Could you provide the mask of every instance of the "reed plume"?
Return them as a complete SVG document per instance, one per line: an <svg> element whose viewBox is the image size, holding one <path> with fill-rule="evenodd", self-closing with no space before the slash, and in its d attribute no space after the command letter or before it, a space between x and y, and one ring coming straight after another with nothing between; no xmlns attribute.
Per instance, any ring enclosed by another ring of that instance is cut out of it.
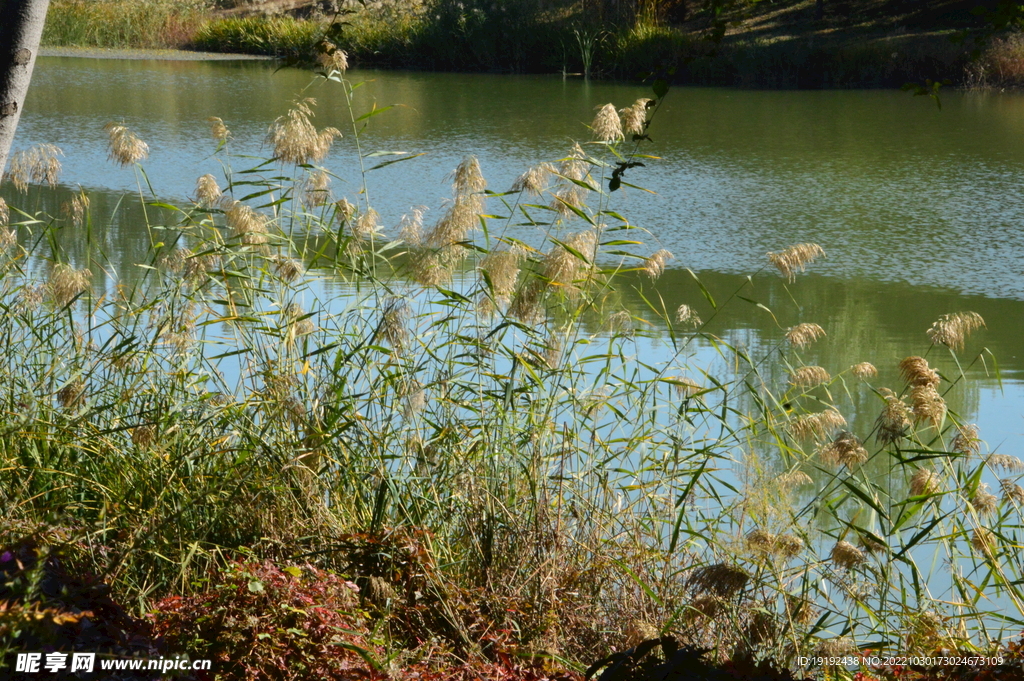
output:
<svg viewBox="0 0 1024 681"><path fill-rule="evenodd" d="M945 345L954 350L963 350L966 338L975 330L985 326L984 320L979 314L972 312L958 312L943 315L928 329L927 333L932 343Z"/></svg>
<svg viewBox="0 0 1024 681"><path fill-rule="evenodd" d="M980 455L980 443L978 426L971 424L957 426L957 433L951 443L951 450L965 456Z"/></svg>
<svg viewBox="0 0 1024 681"><path fill-rule="evenodd" d="M835 430L848 424L846 420L833 406L825 410L817 413L804 415L789 422L786 426L787 430L795 437L799 439L806 439L812 436L823 438Z"/></svg>
<svg viewBox="0 0 1024 681"><path fill-rule="evenodd" d="M910 493L912 497L937 494L941 488L941 481L938 475L934 472L925 468L920 468L916 470L911 479L910 486Z"/></svg>
<svg viewBox="0 0 1024 681"><path fill-rule="evenodd" d="M71 410L80 406L84 403L86 390L85 383L80 379L75 379L68 383L57 392L57 399L61 406L65 409Z"/></svg>
<svg viewBox="0 0 1024 681"><path fill-rule="evenodd" d="M645 132L647 121L647 111L653 100L646 98L640 98L635 101L633 105L619 110L622 128L627 135L641 135Z"/></svg>
<svg viewBox="0 0 1024 681"><path fill-rule="evenodd" d="M542 163L529 169L516 178L510 189L511 192L525 192L539 197L548 187L552 175L558 172L558 169L550 163Z"/></svg>
<svg viewBox="0 0 1024 681"><path fill-rule="evenodd" d="M238 239L245 245L265 245L268 241L268 232L267 225L269 218L240 201L231 201L225 212L226 221L231 231L231 237Z"/></svg>
<svg viewBox="0 0 1024 681"><path fill-rule="evenodd" d="M317 47L317 52L316 61L325 71L330 72L335 71L341 73L346 72L349 66L347 53L339 48L332 42L324 40Z"/></svg>
<svg viewBox="0 0 1024 681"><path fill-rule="evenodd" d="M907 384L912 387L921 386L937 387L940 382L940 377L938 373L929 367L928 363L924 358L916 356L911 356L903 359L899 364L900 375Z"/></svg>
<svg viewBox="0 0 1024 681"><path fill-rule="evenodd" d="M780 475L775 479L781 490L789 491L804 486L814 483L813 480L809 475L802 471L798 470L791 470Z"/></svg>
<svg viewBox="0 0 1024 681"><path fill-rule="evenodd" d="M108 158L123 167L127 167L147 158L149 151L148 145L144 142L128 128L125 125L111 122L106 124L104 128L108 134Z"/></svg>
<svg viewBox="0 0 1024 681"><path fill-rule="evenodd" d="M787 340L793 345L801 349L805 348L818 339L826 335L824 329L818 325L813 323L802 323L788 329L785 335Z"/></svg>
<svg viewBox="0 0 1024 681"><path fill-rule="evenodd" d="M679 396L685 398L691 397L703 391L704 387L690 377L680 376L673 379L675 388Z"/></svg>
<svg viewBox="0 0 1024 681"><path fill-rule="evenodd" d="M9 224L10 215L8 206L5 200L0 196L0 226L5 226Z"/></svg>
<svg viewBox="0 0 1024 681"><path fill-rule="evenodd" d="M72 224L75 228L80 228L84 223L86 212L89 207L90 203L88 196L82 190L75 196L69 201L62 204L61 211L64 215L66 219L70 220Z"/></svg>
<svg viewBox="0 0 1024 681"><path fill-rule="evenodd" d="M51 271L47 286L48 293L58 308L66 307L80 295L88 289L91 276L91 272L87 269L76 269L67 264L57 263Z"/></svg>
<svg viewBox="0 0 1024 681"><path fill-rule="evenodd" d="M555 244L543 260L542 275L546 282L571 296L577 295L580 291L579 283L584 276L593 271L597 245L597 233L593 230L586 230L572 234L563 244Z"/></svg>
<svg viewBox="0 0 1024 681"><path fill-rule="evenodd" d="M1000 454L993 454L988 457L987 462L989 466L999 468L1007 472L1016 473L1024 471L1024 463L1018 457Z"/></svg>
<svg viewBox="0 0 1024 681"><path fill-rule="evenodd" d="M524 255L523 249L517 245L511 248L494 251L484 258L480 266L481 271L485 274L490 286L491 295L500 305L507 305L515 292L520 272L520 263Z"/></svg>
<svg viewBox="0 0 1024 681"><path fill-rule="evenodd" d="M833 563L844 569L850 569L866 561L864 553L853 545L844 540L839 540L832 549L830 556Z"/></svg>
<svg viewBox="0 0 1024 681"><path fill-rule="evenodd" d="M970 503L979 514L990 515L996 512L998 505L998 498L993 494L988 491L989 487L987 483L980 483L977 489L970 499Z"/></svg>
<svg viewBox="0 0 1024 681"><path fill-rule="evenodd" d="M601 142L614 142L621 141L624 137L622 122L613 104L610 103L598 108L598 112L592 122L591 127L594 140Z"/></svg>
<svg viewBox="0 0 1024 681"><path fill-rule="evenodd" d="M343 198L336 202L335 201L336 213L340 222L345 223L351 220L357 210L356 206L347 200L347 198Z"/></svg>
<svg viewBox="0 0 1024 681"><path fill-rule="evenodd" d="M877 368L872 364L868 362L861 362L850 367L851 374L860 379L865 380L872 377L876 377L878 373Z"/></svg>
<svg viewBox="0 0 1024 681"><path fill-rule="evenodd" d="M195 203L205 208L209 208L218 203L222 196L222 192L215 177L211 174L206 174L198 178L195 191Z"/></svg>
<svg viewBox="0 0 1024 681"><path fill-rule="evenodd" d="M283 281L287 283L292 283L301 278L304 272L302 264L297 260L283 255L275 254L269 258L275 273Z"/></svg>
<svg viewBox="0 0 1024 681"><path fill-rule="evenodd" d="M50 144L37 144L27 150L19 151L12 156L9 163L9 170L7 175L17 190L23 193L27 192L29 183L40 184L46 184L52 188L56 187L62 167L58 157L63 155L62 150L54 145Z"/></svg>
<svg viewBox="0 0 1024 681"><path fill-rule="evenodd" d="M307 174L301 186L301 199L303 204L308 208L327 205L332 200L330 188L331 180L330 174L326 171L322 169L318 169Z"/></svg>
<svg viewBox="0 0 1024 681"><path fill-rule="evenodd" d="M823 447L820 453L820 457L823 463L831 465L840 464L850 468L864 463L868 458L868 454L862 445L859 439L849 432L841 431L832 442Z"/></svg>
<svg viewBox="0 0 1024 681"><path fill-rule="evenodd" d="M475 194L484 191L487 185L486 181L482 174L479 162L477 157L471 155L463 159L452 174L453 186L456 195L466 195Z"/></svg>
<svg viewBox="0 0 1024 681"><path fill-rule="evenodd" d="M883 445L896 443L905 436L908 429L911 425L909 417L909 409L902 399L892 391L883 387L880 392L885 402L885 407L876 422L876 439L878 443Z"/></svg>
<svg viewBox="0 0 1024 681"><path fill-rule="evenodd" d="M412 209L410 213L403 215L398 228L398 238L407 244L412 247L418 247L422 245L423 241L423 216L427 207L420 206Z"/></svg>
<svg viewBox="0 0 1024 681"><path fill-rule="evenodd" d="M287 114L276 119L269 129L265 142L272 147L275 158L287 164L300 165L323 161L329 151L335 139L342 136L340 131L332 127L325 128L318 132L310 120L314 115L312 108L316 103L315 99L307 98L296 102L293 107Z"/></svg>
<svg viewBox="0 0 1024 681"><path fill-rule="evenodd" d="M225 143L231 136L231 134L221 118L213 116L206 119L209 124L210 122L210 131L213 139L220 143Z"/></svg>
<svg viewBox="0 0 1024 681"><path fill-rule="evenodd" d="M691 572L686 581L686 586L695 592L724 598L728 598L742 590L751 577L742 567L725 563L717 563L700 567Z"/></svg>
<svg viewBox="0 0 1024 681"><path fill-rule="evenodd" d="M677 323L683 324L687 324L695 328L701 325L702 321L694 309L685 304L681 304L676 310L675 319Z"/></svg>
<svg viewBox="0 0 1024 681"><path fill-rule="evenodd" d="M827 370L819 366L807 366L797 369L791 376L790 383L797 386L808 387L813 387L830 381L831 377Z"/></svg>
<svg viewBox="0 0 1024 681"><path fill-rule="evenodd" d="M667 261L674 258L673 254L669 251L665 249L660 249L646 259L643 269L644 273L653 280L659 278L664 271Z"/></svg>
<svg viewBox="0 0 1024 681"><path fill-rule="evenodd" d="M1000 481L1000 486L1003 493L1003 498L1008 501L1015 503L1019 505L1024 505L1024 489L1013 481L1008 479L1004 479Z"/></svg>
<svg viewBox="0 0 1024 681"><path fill-rule="evenodd" d="M972 534L971 543L972 547L980 553L988 557L993 557L994 552L996 545L996 537L994 533L987 528L981 527L974 530Z"/></svg>
<svg viewBox="0 0 1024 681"><path fill-rule="evenodd" d="M812 262L819 256L825 256L825 252L818 244L810 243L801 243L779 252L767 252L767 259L777 268L779 272L791 282L795 281L796 272L803 272L808 264Z"/></svg>
<svg viewBox="0 0 1024 681"><path fill-rule="evenodd" d="M929 423L938 429L941 425L946 415L946 404L941 395L930 385L921 385L912 387L910 394L911 408L916 421Z"/></svg>

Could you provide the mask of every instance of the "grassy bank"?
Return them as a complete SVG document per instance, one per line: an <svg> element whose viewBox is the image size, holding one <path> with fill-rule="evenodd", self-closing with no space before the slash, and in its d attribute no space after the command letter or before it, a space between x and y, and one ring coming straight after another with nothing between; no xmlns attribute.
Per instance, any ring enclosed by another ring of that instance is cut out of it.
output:
<svg viewBox="0 0 1024 681"><path fill-rule="evenodd" d="M947 408L945 396L966 381L962 368L985 357L971 336L985 320L951 309L906 354L901 385L875 385L874 357L849 368L806 365L801 351L829 331L827 320L805 320L760 357L703 332L704 321L756 292L708 290L695 276L688 304L668 311L651 288L672 254L640 243L644 231L621 214L614 182L634 159L662 98L601 108L592 124L593 140L553 153L509 187L488 188L478 160L466 159L452 174L451 198L431 225L415 210L387 233L372 205L380 170L367 170L349 197L338 196L330 175L316 166L335 145L348 144L364 164L382 161L359 150L360 91L337 71L330 72L353 106L352 130L316 130L306 101L272 123L267 140L275 158L227 178L199 177L193 203L148 226L147 279L130 286L108 280L87 193L70 199L58 215L3 210L0 334L7 349L0 385L0 498L6 510L0 541L1 609L0 648L24 651L47 637L66 644L68 627L90 646L88 621L114 621L114 606L94 594L87 608L72 598L103 582L130 615L149 617L171 650L267 671L287 654L293 678L308 678L311 661L337 652L336 679L357 663L377 675L427 662L583 666L602 654L663 633L712 650L712 657L793 666L801 654L841 655L867 646L902 654L991 649L1023 625L1020 460L984 453L976 429ZM12 159L11 182L56 183L56 151L43 147ZM792 279L825 253L815 244L780 245L763 267ZM871 432L851 433L832 396L843 390L865 395L879 415ZM113 159L129 168L145 162L146 145L121 124L107 126ZM253 161L232 156L231 134L215 119L210 147L230 166ZM726 369L701 366L686 358L702 342L720 349ZM650 328L664 334L667 360L644 361ZM547 235L532 247L506 235L524 221ZM62 248L66 229L87 233L85 253ZM946 587L929 583L933 559L952 565ZM628 310L620 292L636 286L650 306ZM127 632L105 649L131 650ZM624 180L643 181L635 166Z"/></svg>
<svg viewBox="0 0 1024 681"><path fill-rule="evenodd" d="M1017 39L1012 36L987 42L981 54L974 54L975 43L951 41L978 24L941 17L919 19L913 14L828 15L822 21L813 20L812 1L756 4L754 13L738 11L714 25L698 12L685 23L672 25L651 15L602 15L587 5L520 0L509 3L459 2L439 0L424 4L378 3L346 14L326 16L307 9L303 18L282 14L272 16L209 8L201 4L171 0L136 0L126 3L101 0L57 0L51 4L44 44L119 47L174 47L268 55L308 61L317 57L317 45L326 37L346 51L353 64L391 68L532 73L568 73L630 79L659 70L676 83L769 88L898 87L906 83L948 79L967 86L1017 86L1024 68ZM716 24L725 32L721 35L711 30Z"/></svg>

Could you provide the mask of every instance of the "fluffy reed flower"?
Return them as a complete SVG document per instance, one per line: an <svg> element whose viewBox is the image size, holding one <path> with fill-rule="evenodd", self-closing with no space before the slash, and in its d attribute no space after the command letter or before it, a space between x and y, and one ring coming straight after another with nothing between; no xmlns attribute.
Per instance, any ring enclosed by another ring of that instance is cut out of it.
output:
<svg viewBox="0 0 1024 681"><path fill-rule="evenodd" d="M1003 498L1008 501L1014 502L1018 504L1024 505L1024 489L1013 481L1008 479L1004 479L1000 481L1000 486L1003 493Z"/></svg>
<svg viewBox="0 0 1024 681"><path fill-rule="evenodd" d="M687 324L695 328L701 325L702 321L694 309L685 304L681 304L676 311L675 319L677 323L683 324Z"/></svg>
<svg viewBox="0 0 1024 681"><path fill-rule="evenodd" d="M282 312L287 324L289 336L293 341L295 337L311 334L316 330L316 325L309 314L298 303L291 303L286 306Z"/></svg>
<svg viewBox="0 0 1024 681"><path fill-rule="evenodd" d="M131 442L141 449L146 449L156 441L156 429L154 425L137 426L131 429Z"/></svg>
<svg viewBox="0 0 1024 681"><path fill-rule="evenodd" d="M903 359L899 364L900 375L907 384L911 386L929 386L936 387L940 382L940 377L938 373L929 367L927 360L921 357L915 356L911 356Z"/></svg>
<svg viewBox="0 0 1024 681"><path fill-rule="evenodd" d="M8 249L12 246L17 243L17 234L14 230L4 226L0 226L0 251L4 251Z"/></svg>
<svg viewBox="0 0 1024 681"><path fill-rule="evenodd" d="M403 215L398 227L398 238L410 246L415 247L422 245L423 239L423 216L426 210L425 206L420 206L412 209L410 213Z"/></svg>
<svg viewBox="0 0 1024 681"><path fill-rule="evenodd" d="M772 533L759 529L755 529L747 534L745 540L747 547L754 551L767 554L773 552L776 540L776 536Z"/></svg>
<svg viewBox="0 0 1024 681"><path fill-rule="evenodd" d="M806 626L816 621L818 614L812 603L805 598L793 595L787 595L786 600L786 609L788 617L797 623Z"/></svg>
<svg viewBox="0 0 1024 681"><path fill-rule="evenodd" d="M18 292L18 297L16 307L17 311L22 314L28 313L34 311L40 307L45 296L45 289L47 288L42 285L37 285L25 284Z"/></svg>
<svg viewBox="0 0 1024 681"><path fill-rule="evenodd" d="M681 376L673 378L674 386L679 397L685 398L694 396L704 390L704 387L689 377Z"/></svg>
<svg viewBox="0 0 1024 681"><path fill-rule="evenodd" d="M970 503L979 514L985 514L990 515L996 512L998 505L998 499L995 495L988 492L989 486L985 483L980 483L977 489L970 499Z"/></svg>
<svg viewBox="0 0 1024 681"><path fill-rule="evenodd" d="M318 132L310 120L314 115L312 108L316 104L315 99L308 98L295 102L294 107L287 114L276 119L269 129L265 142L273 147L275 158L285 163L299 165L321 161L328 153L335 139L342 136L340 131L332 127L325 128Z"/></svg>
<svg viewBox="0 0 1024 681"><path fill-rule="evenodd" d="M75 228L80 228L84 223L85 214L90 204L88 196L82 191L67 202L62 203L61 207L61 211L65 218L69 220Z"/></svg>
<svg viewBox="0 0 1024 681"><path fill-rule="evenodd" d="M942 344L955 350L962 350L966 339L974 330L986 326L983 318L975 312L957 312L955 313L942 315L938 320L934 322L927 332L931 341L936 344Z"/></svg>
<svg viewBox="0 0 1024 681"><path fill-rule="evenodd" d="M613 334L618 334L626 336L632 336L634 329L633 318L628 311L621 310L612 314L607 318L605 326L608 331Z"/></svg>
<svg viewBox="0 0 1024 681"><path fill-rule="evenodd" d="M470 232L478 228L479 224L479 215L483 207L479 196L471 194L458 194L447 210L426 236L425 243L431 248L440 249L465 242Z"/></svg>
<svg viewBox="0 0 1024 681"><path fill-rule="evenodd" d="M558 189L554 194L549 206L563 216L571 216L574 212L572 208L580 209L583 207L587 189L574 184L567 184Z"/></svg>
<svg viewBox="0 0 1024 681"><path fill-rule="evenodd" d="M239 239L243 245L262 245L268 242L267 229L268 217L259 213L249 206L239 201L233 201L225 212L227 224L231 231L231 237Z"/></svg>
<svg viewBox="0 0 1024 681"><path fill-rule="evenodd" d="M381 321L378 327L377 338L385 341L391 345L394 350L401 350L405 345L409 336L409 331L406 325L410 314L408 303L400 298L390 298L383 303Z"/></svg>
<svg viewBox="0 0 1024 681"><path fill-rule="evenodd" d="M934 472L928 469L920 468L916 470L911 479L910 486L910 495L914 497L937 494L940 490L941 486L941 482L939 476Z"/></svg>
<svg viewBox="0 0 1024 681"><path fill-rule="evenodd" d="M876 441L883 445L895 443L905 436L907 431L911 424L909 417L909 409L902 399L892 391L884 387L880 391L885 402L885 407L876 422Z"/></svg>
<svg viewBox="0 0 1024 681"><path fill-rule="evenodd" d="M62 166L57 156L63 156L62 150L54 145L50 144L38 144L27 150L23 150L16 153L10 158L8 176L18 191L25 193L29 183L46 184L52 188L56 186Z"/></svg>
<svg viewBox="0 0 1024 681"><path fill-rule="evenodd" d="M788 341L795 346L802 349L808 346L813 342L826 335L824 329L818 325L813 323L802 323L788 329L785 336Z"/></svg>
<svg viewBox="0 0 1024 681"><path fill-rule="evenodd" d="M75 379L68 383L57 392L57 399L61 406L66 409L72 409L78 407L84 402L86 389L84 382L80 379Z"/></svg>
<svg viewBox="0 0 1024 681"><path fill-rule="evenodd" d="M471 155L466 157L457 167L452 175L453 183L453 189L457 195L467 195L481 192L486 188L487 184L482 174L480 166L477 157Z"/></svg>
<svg viewBox="0 0 1024 681"><path fill-rule="evenodd" d="M838 637L830 639L825 639L821 641L815 650L815 655L827 658L840 658L846 656L855 651L854 645L850 639L846 637Z"/></svg>
<svg viewBox="0 0 1024 681"><path fill-rule="evenodd" d="M713 596L702 596L695 599L690 603L686 613L687 619L702 617L712 619L718 615L722 610L724 605L721 598Z"/></svg>
<svg viewBox="0 0 1024 681"><path fill-rule="evenodd" d="M877 368L872 364L868 362L861 362L850 367L851 374L860 379L865 380L872 377L876 377L878 373Z"/></svg>
<svg viewBox="0 0 1024 681"><path fill-rule="evenodd" d="M59 263L52 268L47 285L48 293L56 305L60 308L66 307L78 296L88 289L91 276L91 272L87 269L76 269L67 264Z"/></svg>
<svg viewBox="0 0 1024 681"><path fill-rule="evenodd" d="M974 530L972 534L971 543L972 547L977 551L987 556L992 557L996 546L996 536L991 530L982 527Z"/></svg>
<svg viewBox="0 0 1024 681"><path fill-rule="evenodd" d="M797 386L808 387L813 387L830 381L831 377L827 370L819 366L807 366L797 369L791 376L790 383Z"/></svg>
<svg viewBox="0 0 1024 681"><path fill-rule="evenodd" d="M796 272L803 272L808 264L812 262L819 256L825 256L825 252L819 245L812 243L801 243L779 252L767 252L767 258L777 268L779 272L791 282L795 281Z"/></svg>
<svg viewBox="0 0 1024 681"><path fill-rule="evenodd" d="M866 533L859 533L858 536L859 543L862 548L869 553L879 553L885 551L886 547L885 545Z"/></svg>
<svg viewBox="0 0 1024 681"><path fill-rule="evenodd" d="M946 405L941 395L930 385L912 387L910 395L913 415L918 422L926 421L936 428L940 427L945 417L946 411Z"/></svg>
<svg viewBox="0 0 1024 681"><path fill-rule="evenodd" d="M438 252L428 252L417 254L410 264L412 277L423 286L439 286L451 281L452 272L445 258Z"/></svg>
<svg viewBox="0 0 1024 681"><path fill-rule="evenodd" d="M280 279L288 283L292 283L300 278L304 272L303 264L295 259L286 256L275 254L269 258L275 272Z"/></svg>
<svg viewBox="0 0 1024 681"><path fill-rule="evenodd" d="M220 143L224 143L231 137L231 133L224 123L222 119L214 116L206 119L209 124L210 122L210 131L213 138Z"/></svg>
<svg viewBox="0 0 1024 681"><path fill-rule="evenodd" d="M988 457L987 462L989 466L999 468L1007 472L1015 473L1024 471L1024 463L1017 457L999 454L993 454Z"/></svg>
<svg viewBox="0 0 1024 681"><path fill-rule="evenodd" d="M597 233L591 229L573 234L563 242L567 248L557 243L546 255L543 262L542 275L549 285L557 287L572 296L580 292L578 284L580 280L593 270L597 246Z"/></svg>
<svg viewBox="0 0 1024 681"><path fill-rule="evenodd" d="M339 48L332 42L324 40L317 47L317 52L316 61L323 69L329 72L334 71L344 73L349 67L347 53Z"/></svg>
<svg viewBox="0 0 1024 681"><path fill-rule="evenodd" d="M422 411L426 404L426 392L422 385L419 381L412 379L403 387L402 394L404 403L403 410L403 417L408 420Z"/></svg>
<svg viewBox="0 0 1024 681"><path fill-rule="evenodd" d="M547 188L552 175L559 171L551 163L542 163L529 169L516 178L510 189L511 192L525 192L539 197Z"/></svg>
<svg viewBox="0 0 1024 681"><path fill-rule="evenodd" d="M575 142L568 156L561 160L558 170L558 174L566 178L574 180L583 181L587 177L589 166L589 161L586 153L578 143Z"/></svg>
<svg viewBox="0 0 1024 681"><path fill-rule="evenodd" d="M793 420L786 424L787 430L795 437L799 439L806 439L812 436L823 438L838 428L847 425L846 419L832 406L825 410L817 413L804 415Z"/></svg>
<svg viewBox="0 0 1024 681"><path fill-rule="evenodd" d="M830 465L840 464L850 468L864 463L868 458L868 454L857 437L846 431L841 431L832 442L823 447L820 453L820 457L823 462Z"/></svg>
<svg viewBox="0 0 1024 681"><path fill-rule="evenodd" d="M183 265L182 269L183 277L187 282L194 282L199 280L205 278L208 272L218 269L222 265L220 257L214 253L208 253L194 254L190 249L185 249L181 252L183 260Z"/></svg>
<svg viewBox="0 0 1024 681"><path fill-rule="evenodd" d="M546 287L545 283L539 279L535 278L518 289L508 311L509 315L525 323L532 324L543 322L546 318L545 309L543 304Z"/></svg>
<svg viewBox="0 0 1024 681"><path fill-rule="evenodd" d="M601 142L616 142L624 139L622 122L613 104L610 103L598 108L598 112L595 117L591 125L594 140Z"/></svg>
<svg viewBox="0 0 1024 681"><path fill-rule="evenodd" d="M209 208L217 203L222 198L222 192L215 177L211 174L206 174L198 178L195 191L195 201L198 205Z"/></svg>
<svg viewBox="0 0 1024 681"><path fill-rule="evenodd" d="M658 279L664 271L667 261L674 258L673 254L669 251L665 249L660 249L646 259L643 269L645 274L652 279Z"/></svg>
<svg viewBox="0 0 1024 681"><path fill-rule="evenodd" d="M852 568L865 561L865 554L860 550L845 540L839 540L833 548L830 555L832 561L841 568L848 569Z"/></svg>
<svg viewBox="0 0 1024 681"><path fill-rule="evenodd" d="M347 200L346 198L343 198L336 202L335 201L336 212L339 220L344 223L349 221L355 214L357 210L356 206Z"/></svg>
<svg viewBox="0 0 1024 681"><path fill-rule="evenodd" d="M124 167L132 165L148 157L149 149L148 145L124 125L111 122L103 127L108 132L109 159Z"/></svg>
<svg viewBox="0 0 1024 681"><path fill-rule="evenodd" d="M640 135L644 133L646 127L648 106L653 100L645 98L640 98L635 101L633 105L619 110L622 128L627 135Z"/></svg>
<svg viewBox="0 0 1024 681"><path fill-rule="evenodd" d="M777 476L776 481L781 489L786 490L790 490L813 483L813 479L803 471L797 470L792 470Z"/></svg>
<svg viewBox="0 0 1024 681"><path fill-rule="evenodd" d="M520 263L524 254L522 247L514 246L510 249L504 249L491 252L481 262L480 269L486 275L492 297L502 305L508 304L515 292L520 272Z"/></svg>
<svg viewBox="0 0 1024 681"><path fill-rule="evenodd" d="M775 548L775 554L787 560L797 556L804 548L804 544L803 540L794 535L786 533L776 537Z"/></svg>
<svg viewBox="0 0 1024 681"><path fill-rule="evenodd" d="M331 179L330 174L322 168L307 174L300 188L302 203L308 208L326 205L331 202L331 193L330 189Z"/></svg>
<svg viewBox="0 0 1024 681"><path fill-rule="evenodd" d="M694 591L723 598L727 598L739 592L745 586L749 579L748 573L739 566L723 563L717 563L696 568L688 577L686 583L687 587Z"/></svg>
<svg viewBox="0 0 1024 681"><path fill-rule="evenodd" d="M0 196L0 226L4 226L8 224L10 215L8 206L5 200Z"/></svg>
<svg viewBox="0 0 1024 681"><path fill-rule="evenodd" d="M952 451L968 456L976 455L980 454L980 443L978 427L972 424L957 425L957 433L951 443L951 447Z"/></svg>

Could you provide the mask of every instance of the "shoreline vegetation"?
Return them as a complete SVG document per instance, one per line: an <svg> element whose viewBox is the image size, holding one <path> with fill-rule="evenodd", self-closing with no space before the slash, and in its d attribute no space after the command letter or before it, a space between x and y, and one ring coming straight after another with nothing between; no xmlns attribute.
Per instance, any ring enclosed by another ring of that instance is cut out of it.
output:
<svg viewBox="0 0 1024 681"><path fill-rule="evenodd" d="M354 66L387 68L520 73L557 73L632 80L655 72L675 84L775 89L895 87L932 80L971 88L1024 86L1024 38L1013 32L993 34L971 9L985 0L939 0L931 3L826 0L819 20L814 0L736 0L700 2L640 0L630 12L620 9L630 4L601 0L515 0L499 3L476 0L373 0L340 8L328 1L315 3L281 0L211 7L198 0L53 0L43 37L43 46L179 49L271 56L297 63L314 61L325 38L345 51ZM715 15L708 6L725 7Z"/></svg>
<svg viewBox="0 0 1024 681"><path fill-rule="evenodd" d="M970 310L942 314L899 363L900 379L883 386L869 356L849 367L808 365L802 351L837 330L826 320L804 320L756 355L704 330L724 306L753 302L753 277L734 290L710 290L693 271L686 304L667 310L653 286L674 256L624 215L619 187L642 184L668 83L655 81L650 98L601 106L585 139L528 168L508 187L488 187L485 160L467 157L451 172L451 195L433 222L417 209L386 228L371 201L394 165L416 154L366 150L361 124L379 110L347 76L344 53L321 51L318 77L343 90L350 114L345 130L315 127L316 102L300 98L268 126L269 160L234 154L229 121L207 119L210 149L223 163L225 177L199 176L191 204L175 207L151 195L144 169L149 146L122 122L105 125L111 162L135 170L148 236L140 281L113 281L106 276L105 225L95 224L85 189L50 214L0 202L0 334L4 347L0 402L0 670L25 651L94 652L106 656L212 659L214 679L580 681L587 666L607 654L603 679L877 680L1019 679L1024 671L1024 554L1020 550L1024 461L986 450L978 430L946 402L972 369L991 360L982 344L986 320ZM21 197L34 185L58 185L61 150L46 143L13 155L8 179ZM821 245L800 242L765 254L761 271L793 281L827 254ZM850 668L836 663L864 653L964 662ZM339 184L320 163L339 148L358 159L362 172L356 183ZM857 432L835 403L842 392L862 397L875 425ZM716 347L722 368L697 365L691 351L698 342ZM533 247L509 235L524 221L545 236ZM655 363L643 350L653 335L672 352ZM622 290L633 286L647 306L627 309ZM82 249L67 247L67 230L87 235ZM805 668L800 657L826 660Z"/></svg>

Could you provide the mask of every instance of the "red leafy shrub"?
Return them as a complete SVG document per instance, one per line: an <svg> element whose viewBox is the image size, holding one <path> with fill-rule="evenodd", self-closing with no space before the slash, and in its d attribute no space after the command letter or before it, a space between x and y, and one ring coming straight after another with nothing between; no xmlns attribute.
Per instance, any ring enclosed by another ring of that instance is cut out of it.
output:
<svg viewBox="0 0 1024 681"><path fill-rule="evenodd" d="M193 597L168 597L158 603L152 617L154 628L172 650L213 661L213 669L200 679L274 680L384 678L373 666L380 650L367 639L364 617L358 610L357 586L343 579L309 565L279 568L270 563L244 563L238 562L218 574L207 592Z"/></svg>

